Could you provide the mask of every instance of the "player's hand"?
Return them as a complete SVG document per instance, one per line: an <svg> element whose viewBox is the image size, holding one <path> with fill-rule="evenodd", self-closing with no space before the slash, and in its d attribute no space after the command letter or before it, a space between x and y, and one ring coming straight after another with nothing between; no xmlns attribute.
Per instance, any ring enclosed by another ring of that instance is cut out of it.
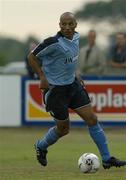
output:
<svg viewBox="0 0 126 180"><path fill-rule="evenodd" d="M85 86L84 82L81 78L80 83L82 86Z"/></svg>
<svg viewBox="0 0 126 180"><path fill-rule="evenodd" d="M46 76L42 76L40 79L40 83L39 87L42 91L49 88L49 84L46 78L44 77Z"/></svg>
<svg viewBox="0 0 126 180"><path fill-rule="evenodd" d="M82 79L80 74L78 72L76 75L77 80L79 81L82 86L84 86L84 81Z"/></svg>

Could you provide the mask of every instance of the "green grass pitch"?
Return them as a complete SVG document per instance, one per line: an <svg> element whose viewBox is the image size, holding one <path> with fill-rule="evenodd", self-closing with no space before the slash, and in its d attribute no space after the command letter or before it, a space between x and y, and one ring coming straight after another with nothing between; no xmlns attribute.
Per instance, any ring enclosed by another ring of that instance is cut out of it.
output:
<svg viewBox="0 0 126 180"><path fill-rule="evenodd" d="M48 166L44 168L39 165L37 161L33 145L37 138L40 138L47 130L46 128L35 127L23 128L0 128L0 180L85 180L83 179L90 180L126 180L126 167L116 168L114 167L109 170L104 170L101 166L98 172L94 174L84 174L79 171L77 164L78 159L80 155L86 152L90 152L94 153L100 157L97 149L95 145L90 137L86 128L75 129L71 128L70 134L61 139L54 145L49 148L48 159ZM126 159L126 128L119 128L121 129L116 128L110 129L112 128L106 128L105 131L109 141L109 148L111 149L111 153L121 159Z"/></svg>

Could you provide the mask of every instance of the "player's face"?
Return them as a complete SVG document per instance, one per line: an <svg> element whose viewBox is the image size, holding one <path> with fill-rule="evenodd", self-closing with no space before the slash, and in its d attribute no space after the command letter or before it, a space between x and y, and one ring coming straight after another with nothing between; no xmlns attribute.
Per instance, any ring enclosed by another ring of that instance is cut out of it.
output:
<svg viewBox="0 0 126 180"><path fill-rule="evenodd" d="M59 23L61 31L61 32L66 38L71 39L72 39L75 31L75 29L77 25L75 18L71 16L67 15L65 16L60 19L60 23Z"/></svg>

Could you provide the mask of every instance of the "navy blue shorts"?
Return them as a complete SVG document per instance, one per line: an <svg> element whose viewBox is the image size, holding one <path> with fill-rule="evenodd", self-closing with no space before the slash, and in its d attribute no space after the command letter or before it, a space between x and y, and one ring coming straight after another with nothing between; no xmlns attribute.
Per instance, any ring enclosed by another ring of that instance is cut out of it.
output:
<svg viewBox="0 0 126 180"><path fill-rule="evenodd" d="M68 108L75 109L79 108L80 107L84 106L90 103L90 99L86 90L80 83L79 81L75 80L72 84L63 86L50 86L50 89L44 93L44 100L46 107L46 111L50 113L53 117L59 120L64 120L68 118L69 117L69 113Z"/></svg>

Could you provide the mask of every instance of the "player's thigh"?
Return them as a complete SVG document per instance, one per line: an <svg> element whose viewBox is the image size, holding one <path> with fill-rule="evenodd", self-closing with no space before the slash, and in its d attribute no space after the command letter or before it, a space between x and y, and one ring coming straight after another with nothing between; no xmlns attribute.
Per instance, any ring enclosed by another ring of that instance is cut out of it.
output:
<svg viewBox="0 0 126 180"><path fill-rule="evenodd" d="M85 119L85 121L89 126L93 125L97 123L97 117L94 112L92 107L91 104L87 104L89 105L85 106L75 109L75 111L84 121Z"/></svg>
<svg viewBox="0 0 126 180"><path fill-rule="evenodd" d="M68 119L69 115L68 110L68 102L67 97L66 97L64 88L56 87L54 87L54 88L48 91L45 95L45 99L46 109L54 118L54 119L63 120Z"/></svg>
<svg viewBox="0 0 126 180"><path fill-rule="evenodd" d="M69 106L69 108L74 109L72 110L79 109L81 107L89 105L91 103L87 90L86 92L86 88L83 87L80 83L81 82L75 81L73 89L71 90L71 94L72 94L74 90L74 96L72 96Z"/></svg>

